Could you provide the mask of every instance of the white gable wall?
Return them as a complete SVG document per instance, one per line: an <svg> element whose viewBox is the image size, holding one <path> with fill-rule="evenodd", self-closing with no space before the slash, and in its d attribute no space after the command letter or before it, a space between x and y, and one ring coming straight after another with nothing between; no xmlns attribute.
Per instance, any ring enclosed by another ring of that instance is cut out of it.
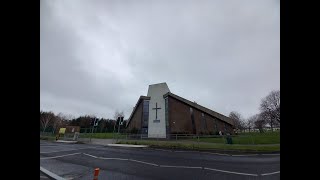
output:
<svg viewBox="0 0 320 180"><path fill-rule="evenodd" d="M163 97L163 95L169 92L171 92L170 91L166 83L158 83L160 84L149 85L148 93L147 96L150 97L149 106L149 114L148 133L148 137L153 138L157 138L155 137L162 138L166 138L166 134L165 115L165 100ZM157 119L161 121L159 122L153 122L156 118L156 110L152 109L156 107L156 102L158 108L162 108L157 110Z"/></svg>

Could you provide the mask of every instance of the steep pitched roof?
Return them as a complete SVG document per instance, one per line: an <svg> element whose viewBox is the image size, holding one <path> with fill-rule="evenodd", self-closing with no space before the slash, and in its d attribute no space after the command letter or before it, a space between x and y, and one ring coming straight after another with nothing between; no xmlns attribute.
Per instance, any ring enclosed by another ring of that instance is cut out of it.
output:
<svg viewBox="0 0 320 180"><path fill-rule="evenodd" d="M150 97L146 96L140 96L131 114L129 118L128 119L128 123L127 121L126 128L128 126L131 121L131 119L137 108L139 104L142 100L150 100Z"/></svg>
<svg viewBox="0 0 320 180"><path fill-rule="evenodd" d="M167 93L163 95L164 98L168 96L175 98L177 100L189 105L189 106L193 107L210 115L227 123L233 126L234 126L234 123L232 119L228 117L214 111L200 105L196 103L190 101L181 97L170 92Z"/></svg>

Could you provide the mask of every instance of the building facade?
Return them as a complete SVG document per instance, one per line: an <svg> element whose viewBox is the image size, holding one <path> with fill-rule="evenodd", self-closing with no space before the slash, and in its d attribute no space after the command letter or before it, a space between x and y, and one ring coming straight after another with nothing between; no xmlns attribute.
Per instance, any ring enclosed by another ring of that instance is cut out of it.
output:
<svg viewBox="0 0 320 180"><path fill-rule="evenodd" d="M128 132L132 132L134 130L150 138L168 138L168 134L215 134L220 132L233 134L233 122L230 118L181 97L171 93L166 83L160 83L158 84L149 85L148 93L146 97L141 95L129 118L126 128Z"/></svg>

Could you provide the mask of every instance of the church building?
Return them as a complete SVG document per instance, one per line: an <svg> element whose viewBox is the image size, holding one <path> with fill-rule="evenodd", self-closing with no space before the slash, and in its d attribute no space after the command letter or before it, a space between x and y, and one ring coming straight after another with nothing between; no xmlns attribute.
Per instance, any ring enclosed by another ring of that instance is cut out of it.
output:
<svg viewBox="0 0 320 180"><path fill-rule="evenodd" d="M171 93L166 83L161 83L157 84L149 85L147 96L140 96L128 120L126 128L128 132L135 130L149 138L169 138L168 134L215 134L220 131L224 134L228 133L232 134L234 123L230 118L219 113L204 107L196 103L183 98L175 94Z"/></svg>

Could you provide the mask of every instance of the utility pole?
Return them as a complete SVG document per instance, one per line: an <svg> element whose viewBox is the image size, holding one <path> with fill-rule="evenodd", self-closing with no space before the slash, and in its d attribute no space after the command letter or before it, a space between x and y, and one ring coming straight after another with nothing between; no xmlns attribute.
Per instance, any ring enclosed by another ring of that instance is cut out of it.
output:
<svg viewBox="0 0 320 180"><path fill-rule="evenodd" d="M91 128L90 141L91 142L93 132L93 128L95 121L94 123L95 119L94 118L91 122Z"/></svg>
<svg viewBox="0 0 320 180"><path fill-rule="evenodd" d="M98 125L98 120L99 119L95 118L93 119L93 123L90 124L92 124L92 128L90 138L90 143L91 141L93 132L94 128L94 127Z"/></svg>
<svg viewBox="0 0 320 180"><path fill-rule="evenodd" d="M114 128L113 132L115 132L116 121L114 124Z"/></svg>
<svg viewBox="0 0 320 180"><path fill-rule="evenodd" d="M113 136L113 141L115 138L115 130L116 122L114 123ZM117 118L118 118L118 117L117 116ZM117 120L116 119L116 121L117 121Z"/></svg>

